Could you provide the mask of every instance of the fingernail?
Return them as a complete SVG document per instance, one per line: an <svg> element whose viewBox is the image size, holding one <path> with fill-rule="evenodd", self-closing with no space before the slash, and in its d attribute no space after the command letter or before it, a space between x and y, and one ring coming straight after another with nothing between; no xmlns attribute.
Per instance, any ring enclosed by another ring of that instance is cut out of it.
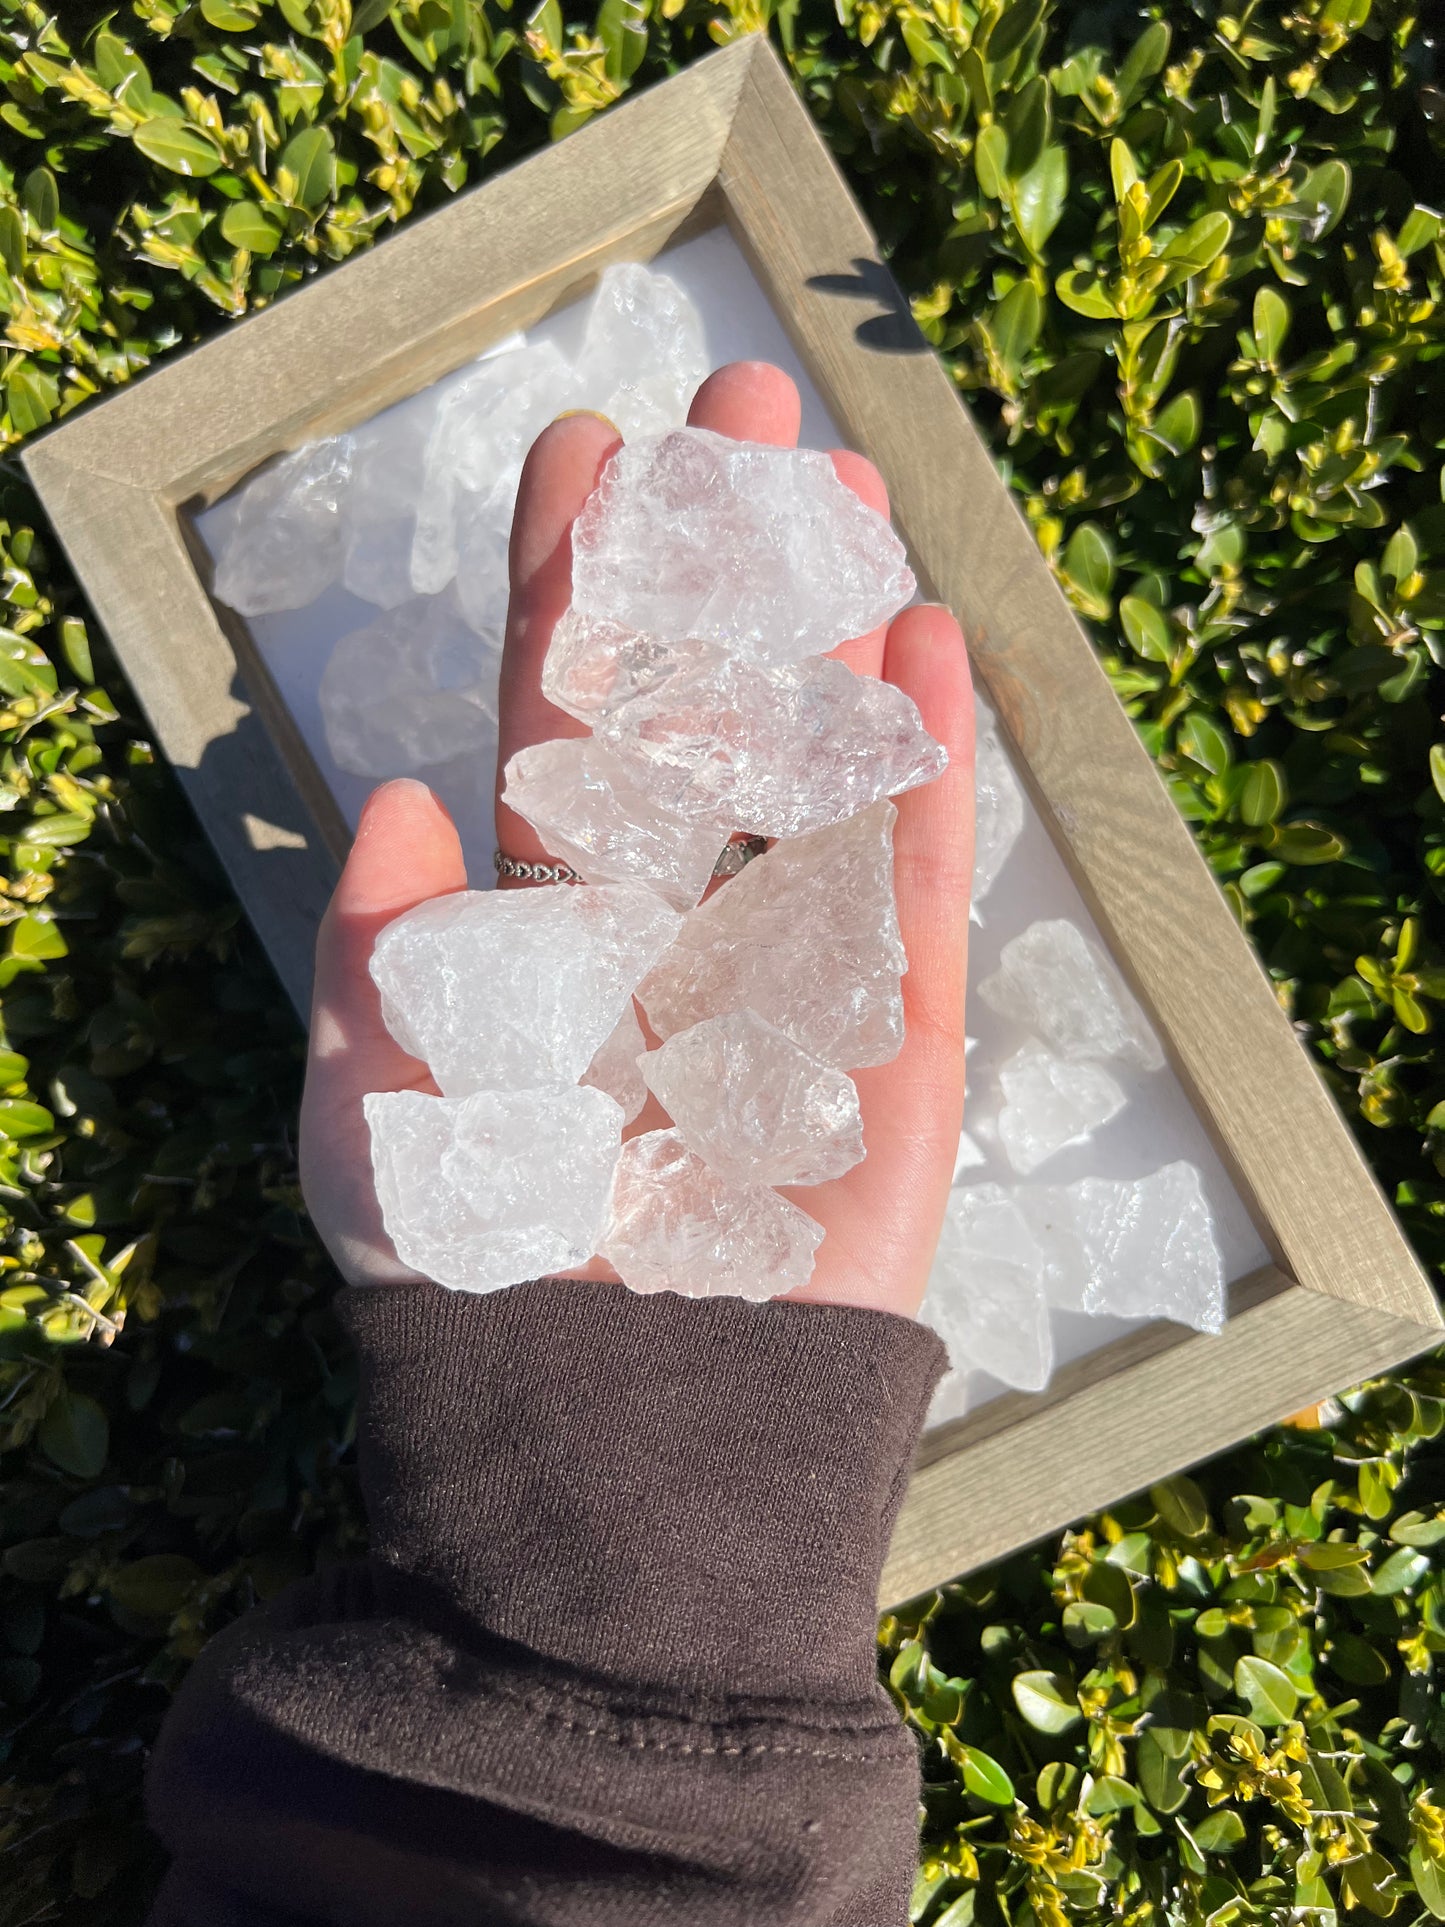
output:
<svg viewBox="0 0 1445 1927"><path fill-rule="evenodd" d="M575 408L562 411L553 420L560 421L580 416L589 416L603 423L616 435L621 436L621 431L613 421L599 410L584 408Z"/></svg>

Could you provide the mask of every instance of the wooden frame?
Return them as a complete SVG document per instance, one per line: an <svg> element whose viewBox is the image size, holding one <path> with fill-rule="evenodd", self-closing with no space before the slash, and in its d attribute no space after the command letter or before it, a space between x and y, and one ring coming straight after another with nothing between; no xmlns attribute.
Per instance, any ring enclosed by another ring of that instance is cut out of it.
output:
<svg viewBox="0 0 1445 1927"><path fill-rule="evenodd" d="M1232 1289L1230 1322L1219 1339L1153 1326L1062 1369L1046 1394L1006 1396L925 1439L885 1572L884 1598L896 1601L1006 1552L1441 1340L1436 1298L1118 702L945 372L917 335L868 228L766 40L752 37L712 55L201 348L177 358L34 443L24 459L76 570L291 996L306 1010L314 932L349 834L242 625L211 601L190 517L267 457L364 419L583 292L609 260L649 257L680 234L727 222L847 439L879 464L921 579L961 615L978 670L1066 864L1155 1023L1276 1261Z"/></svg>

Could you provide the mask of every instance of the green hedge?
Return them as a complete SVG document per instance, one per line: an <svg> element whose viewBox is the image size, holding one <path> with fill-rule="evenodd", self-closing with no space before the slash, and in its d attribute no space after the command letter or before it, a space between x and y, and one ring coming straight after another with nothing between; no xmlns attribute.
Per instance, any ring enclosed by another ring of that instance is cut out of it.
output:
<svg viewBox="0 0 1445 1927"><path fill-rule="evenodd" d="M474 0L134 0L81 40L35 5L7 3L0 29L0 368L7 444L208 332L732 34L768 23L890 252L920 322L956 372L1132 715L1427 1262L1445 1259L1445 1074L1435 1052L1445 835L1442 230L1445 111L1424 11L1395 0L1079 5L959 0L603 0L595 20ZM210 1631L299 1572L361 1544L348 1448L352 1377L327 1301L334 1281L300 1214L292 1135L300 1057L297 1029L104 651L12 459L2 464L0 1115L0 1427L5 1790L0 1799L0 1924L137 1920L155 1868L136 1818L140 1763L173 1682ZM932 1927L978 1922L1327 1920L1334 1908L1445 1918L1445 1725L1434 1691L1445 1635L1445 1372L1439 1359L1352 1393L1319 1429L1286 1429L884 1623L883 1663L923 1749L928 1803L914 1918Z"/></svg>

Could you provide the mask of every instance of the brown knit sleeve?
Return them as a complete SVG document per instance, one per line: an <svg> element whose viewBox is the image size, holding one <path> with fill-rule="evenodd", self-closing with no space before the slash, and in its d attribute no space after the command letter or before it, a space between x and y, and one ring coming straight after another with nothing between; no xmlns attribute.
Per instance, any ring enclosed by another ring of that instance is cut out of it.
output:
<svg viewBox="0 0 1445 1927"><path fill-rule="evenodd" d="M881 1312L637 1296L612 1286L543 1281L480 1298L420 1286L349 1291L342 1302L363 1363L358 1452L373 1536L369 1560L308 1582L219 1636L197 1662L163 1729L148 1780L150 1818L174 1858L153 1927L325 1921L357 1927L505 1922L616 1927L900 1927L912 1878L918 1790L915 1753L873 1677L875 1595L886 1541L943 1348L926 1328Z"/></svg>

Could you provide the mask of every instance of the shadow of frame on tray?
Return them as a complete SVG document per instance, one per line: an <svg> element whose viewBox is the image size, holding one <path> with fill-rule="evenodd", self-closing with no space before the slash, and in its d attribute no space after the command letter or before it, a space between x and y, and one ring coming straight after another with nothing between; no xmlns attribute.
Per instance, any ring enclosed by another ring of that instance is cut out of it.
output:
<svg viewBox="0 0 1445 1927"><path fill-rule="evenodd" d="M944 369L916 336L874 239L766 39L754 36L709 56L202 347L171 362L31 445L24 461L86 591L298 1009L307 1008L314 932L349 839L345 822L242 623L210 600L208 563L191 518L268 457L365 420L585 291L611 260L646 259L680 238L723 222L740 245L845 438L879 465L921 582L960 614L975 663L1051 834L1120 965L1139 995L1275 1261L1231 1286L1227 1326L1217 1338L1151 1325L1062 1368L1044 1394L1010 1394L925 1437L883 1579L889 1603L998 1557L1442 1339L1434 1293L1117 699Z"/></svg>

